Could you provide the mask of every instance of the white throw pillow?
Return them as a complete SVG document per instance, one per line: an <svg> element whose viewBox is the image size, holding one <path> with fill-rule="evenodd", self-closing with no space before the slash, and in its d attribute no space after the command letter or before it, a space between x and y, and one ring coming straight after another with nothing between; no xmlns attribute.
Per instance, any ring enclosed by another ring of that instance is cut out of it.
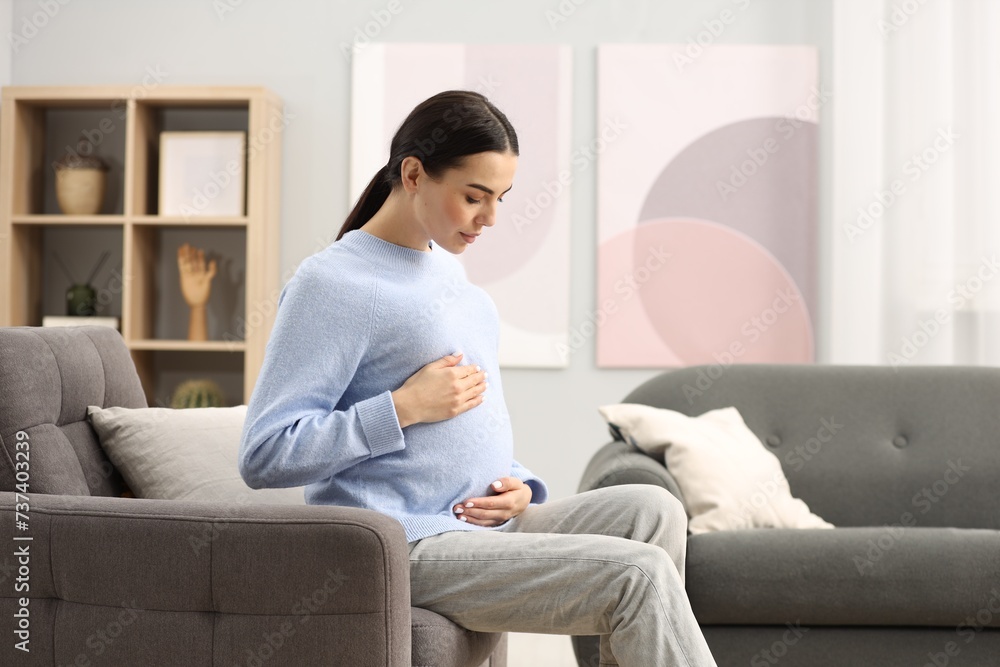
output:
<svg viewBox="0 0 1000 667"><path fill-rule="evenodd" d="M689 529L692 534L723 530L772 527L793 528L831 528L835 527L812 513L803 501L793 497L778 458L766 448L748 427L735 407L715 409L694 418L673 410L628 403L599 407L599 413L629 441L648 454L662 455L667 468L676 480L685 501L690 518Z"/></svg>
<svg viewBox="0 0 1000 667"><path fill-rule="evenodd" d="M239 474L237 459L247 405L226 408L191 408L185 409L157 408L88 407L88 416L108 457L117 468L136 497L145 498L262 504L305 504L303 487L272 489L250 489Z"/></svg>

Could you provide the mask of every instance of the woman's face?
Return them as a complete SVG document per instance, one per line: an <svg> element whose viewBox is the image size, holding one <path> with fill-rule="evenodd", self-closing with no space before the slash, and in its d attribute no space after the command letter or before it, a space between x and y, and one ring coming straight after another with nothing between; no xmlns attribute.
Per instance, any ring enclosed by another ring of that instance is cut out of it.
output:
<svg viewBox="0 0 1000 667"><path fill-rule="evenodd" d="M508 152L503 153L490 151L467 156L460 167L447 170L439 180L424 178L415 201L417 219L421 222L425 231L435 244L454 254L462 253L487 227L491 227L496 221L498 207L504 194L511 189L518 156Z"/></svg>

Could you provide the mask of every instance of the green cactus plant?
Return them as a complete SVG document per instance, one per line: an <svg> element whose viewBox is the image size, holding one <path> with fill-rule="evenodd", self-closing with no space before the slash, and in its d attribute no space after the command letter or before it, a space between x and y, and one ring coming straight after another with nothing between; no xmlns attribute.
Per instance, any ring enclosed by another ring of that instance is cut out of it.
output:
<svg viewBox="0 0 1000 667"><path fill-rule="evenodd" d="M178 409L208 407L224 407L224 395L220 386L212 380L202 379L204 380L189 380L180 384L174 392L171 402L171 408Z"/></svg>

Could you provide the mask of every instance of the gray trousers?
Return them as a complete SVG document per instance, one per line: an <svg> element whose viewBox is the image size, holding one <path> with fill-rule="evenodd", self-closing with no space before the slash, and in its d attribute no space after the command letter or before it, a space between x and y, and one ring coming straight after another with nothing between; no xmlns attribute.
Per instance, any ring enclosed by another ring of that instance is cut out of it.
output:
<svg viewBox="0 0 1000 667"><path fill-rule="evenodd" d="M694 616L684 588L687 518L682 503L665 489L651 485L638 484L607 487L530 507L497 530L447 532L409 543L412 604L438 613L468 629L486 632L518 632L601 636L601 665L712 667L716 664Z"/></svg>

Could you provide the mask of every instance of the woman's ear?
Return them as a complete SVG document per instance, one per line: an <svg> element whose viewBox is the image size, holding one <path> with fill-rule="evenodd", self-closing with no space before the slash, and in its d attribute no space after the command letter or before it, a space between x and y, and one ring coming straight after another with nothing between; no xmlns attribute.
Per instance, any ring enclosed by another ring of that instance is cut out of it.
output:
<svg viewBox="0 0 1000 667"><path fill-rule="evenodd" d="M407 156L402 162L400 168L402 185L407 193L412 194L416 192L420 180L426 177L422 164L419 158L412 156Z"/></svg>

